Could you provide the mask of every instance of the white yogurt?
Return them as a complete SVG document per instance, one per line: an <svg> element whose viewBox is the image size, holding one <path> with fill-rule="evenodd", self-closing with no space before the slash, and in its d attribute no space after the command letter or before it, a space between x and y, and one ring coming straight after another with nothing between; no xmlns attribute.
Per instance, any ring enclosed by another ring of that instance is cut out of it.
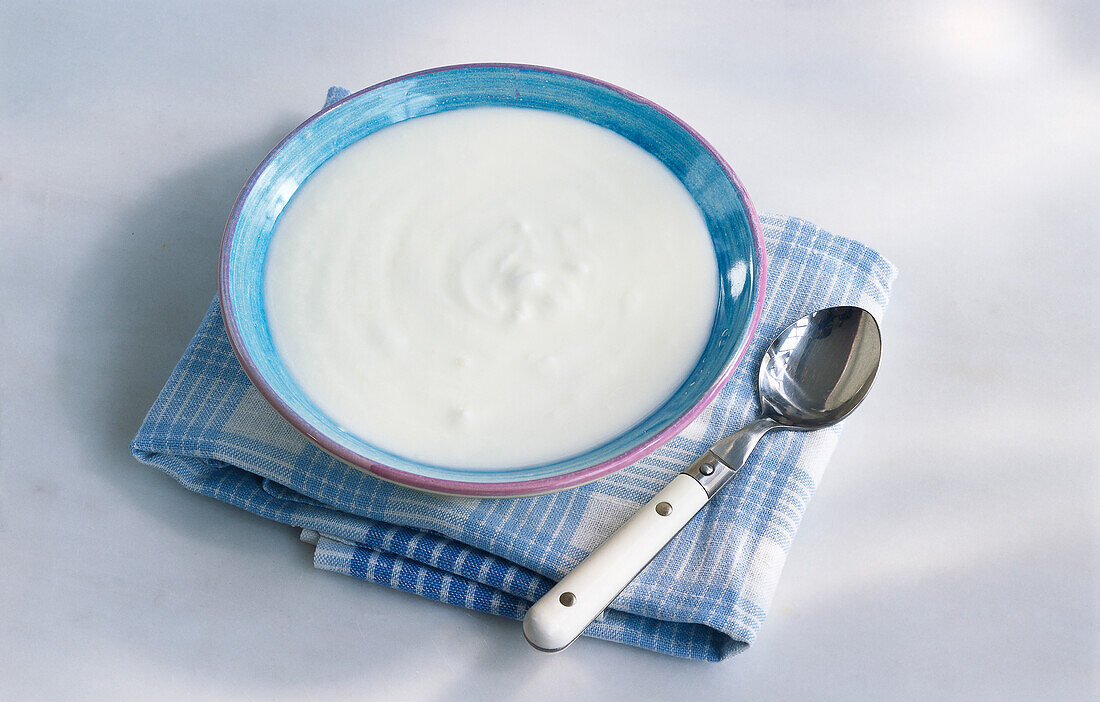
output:
<svg viewBox="0 0 1100 702"><path fill-rule="evenodd" d="M266 263L265 304L273 340L291 375L316 405L348 431L389 452L429 464L488 469L532 465L575 455L617 436L659 407L687 377L705 346L716 308L717 274L714 251L701 212L679 181L654 156L609 130L557 113L511 108L471 108L413 119L374 133L329 160L301 186L279 218Z"/></svg>

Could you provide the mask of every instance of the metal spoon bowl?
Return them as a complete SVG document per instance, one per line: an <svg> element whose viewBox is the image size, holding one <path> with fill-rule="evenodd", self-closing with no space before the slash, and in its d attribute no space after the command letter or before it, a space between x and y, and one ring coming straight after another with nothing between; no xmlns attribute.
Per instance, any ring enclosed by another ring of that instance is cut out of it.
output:
<svg viewBox="0 0 1100 702"><path fill-rule="evenodd" d="M778 428L805 431L821 429L839 422L858 406L869 390L877 372L881 355L881 336L877 321L863 308L843 306L824 309L800 319L783 330L767 348L758 373L758 391L763 417L720 441L687 471L712 495L734 476L747 460L760 438L770 430ZM731 470L718 470L711 457Z"/></svg>
<svg viewBox="0 0 1100 702"><path fill-rule="evenodd" d="M806 316L784 329L770 344L762 360L757 382L762 416L716 444L675 479L527 611L523 626L525 638L534 648L550 652L564 649L586 628L688 522L718 490L735 477L763 435L776 428L811 432L840 422L865 398L877 372L882 352L879 326L870 313L858 307L831 307Z"/></svg>
<svg viewBox="0 0 1100 702"><path fill-rule="evenodd" d="M877 372L881 350L880 332L874 317L864 309L853 307L833 307L815 313L799 320L785 329L769 346L762 361L758 378L758 389L764 413L792 429L814 429L836 423L853 410L865 396Z"/></svg>

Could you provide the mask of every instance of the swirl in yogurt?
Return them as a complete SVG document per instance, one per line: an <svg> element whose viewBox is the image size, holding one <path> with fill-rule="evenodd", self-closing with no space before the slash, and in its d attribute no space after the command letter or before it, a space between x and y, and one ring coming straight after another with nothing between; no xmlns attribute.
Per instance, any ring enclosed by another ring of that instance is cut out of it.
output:
<svg viewBox="0 0 1100 702"><path fill-rule="evenodd" d="M394 454L435 465L495 469L535 465L582 453L615 437L660 407L686 378L702 352L714 318L718 284L714 250L700 211L681 183L654 156L609 130L561 114L517 108L468 108L412 119L376 132L328 160L298 190L279 217L265 266L265 306L275 346L292 376L314 403L345 429Z"/></svg>

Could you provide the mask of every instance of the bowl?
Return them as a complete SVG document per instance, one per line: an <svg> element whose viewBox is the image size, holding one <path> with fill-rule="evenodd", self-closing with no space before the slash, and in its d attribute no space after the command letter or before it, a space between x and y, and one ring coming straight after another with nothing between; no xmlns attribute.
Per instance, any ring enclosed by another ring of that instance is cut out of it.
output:
<svg viewBox="0 0 1100 702"><path fill-rule="evenodd" d="M236 201L225 230L220 259L220 301L227 334L244 371L265 399L295 428L336 458L382 479L422 490L473 497L511 497L556 491L589 482L635 462L677 435L717 394L741 360L758 322L765 288L765 253L756 212L739 179L716 151L689 126L659 106L635 94L599 80L557 69L515 64L467 64L433 69L398 77L350 95L318 112L283 139L255 170ZM621 435L584 453L545 464L496 470L476 470L420 463L385 451L346 431L314 405L290 375L276 351L267 324L263 297L266 253L280 213L311 173L334 155L366 135L402 121L453 109L478 106L505 106L542 109L577 117L619 133L658 158L683 184L701 209L713 242L719 273L719 294L713 325L703 352L687 379L663 405Z"/></svg>

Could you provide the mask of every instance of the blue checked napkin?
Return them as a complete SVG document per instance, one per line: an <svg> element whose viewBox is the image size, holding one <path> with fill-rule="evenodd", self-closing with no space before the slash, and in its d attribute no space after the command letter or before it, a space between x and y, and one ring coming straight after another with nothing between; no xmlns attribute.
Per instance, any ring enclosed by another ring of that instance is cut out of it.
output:
<svg viewBox="0 0 1100 702"><path fill-rule="evenodd" d="M745 360L716 399L680 436L638 463L586 486L538 497L493 500L444 497L389 484L338 461L311 444L276 413L249 382L231 349L216 299L130 446L135 457L168 473L187 488L301 529L301 539L314 545L315 566L467 608L520 620L531 604L717 439L740 428L758 413L754 382L763 350L778 331L805 314L829 305L850 304L867 308L881 321L896 269L875 251L789 216L761 215L768 256L767 292L762 318ZM687 658L720 660L745 648L755 639L766 613L794 534L839 436L840 426L812 433L778 432L766 436L736 480L714 498L584 634ZM330 101L346 94L333 90Z"/></svg>

